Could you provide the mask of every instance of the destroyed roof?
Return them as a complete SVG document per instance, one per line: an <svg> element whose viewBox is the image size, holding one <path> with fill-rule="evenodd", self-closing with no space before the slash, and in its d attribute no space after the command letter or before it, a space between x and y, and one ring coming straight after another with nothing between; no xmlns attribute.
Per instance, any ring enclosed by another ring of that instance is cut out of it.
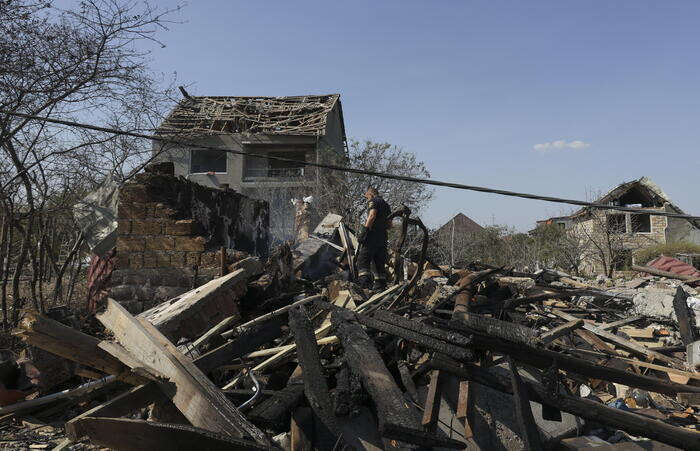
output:
<svg viewBox="0 0 700 451"><path fill-rule="evenodd" d="M644 176L639 179L623 183L617 186L595 201L595 203L622 206L634 204L638 202L626 202L626 195L633 193L647 201L646 207L653 206L661 209L666 205L676 213L682 214L686 214L681 208L674 204L666 193L655 183L649 178ZM583 207L568 217L573 218L581 215L589 211L589 207ZM695 227L700 229L700 224L696 221L690 221Z"/></svg>
<svg viewBox="0 0 700 451"><path fill-rule="evenodd" d="M481 226L470 218L460 212L448 221L437 230L437 234L451 233L452 229L452 225L454 222L455 232L459 234L474 233L484 230Z"/></svg>
<svg viewBox="0 0 700 451"><path fill-rule="evenodd" d="M190 96L180 101L161 125L157 133L163 135L186 132L204 134L237 133L283 135L321 135L325 133L328 115L337 103L339 111L342 132L344 138L345 134L339 94L273 97L213 96Z"/></svg>

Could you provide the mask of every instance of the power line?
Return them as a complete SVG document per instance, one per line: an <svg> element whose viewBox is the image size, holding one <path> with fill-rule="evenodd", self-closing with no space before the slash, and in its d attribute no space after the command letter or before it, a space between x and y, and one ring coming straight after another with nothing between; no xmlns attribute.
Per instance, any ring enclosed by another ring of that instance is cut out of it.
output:
<svg viewBox="0 0 700 451"><path fill-rule="evenodd" d="M0 113L8 115L73 127L77 127L96 131L157 141L168 144L182 145L207 150L213 150L271 160L286 162L356 174L374 176L383 178L465 190L529 199L581 206L599 209L605 209L683 219L694 221L700 221L700 216L695 216L677 213L647 210L629 207L599 204L591 202L498 189L423 178L398 175L331 164L296 160L277 156L273 156L238 150L203 145L189 141L172 139L155 135L149 135L71 121L50 118L9 111L0 110Z"/></svg>

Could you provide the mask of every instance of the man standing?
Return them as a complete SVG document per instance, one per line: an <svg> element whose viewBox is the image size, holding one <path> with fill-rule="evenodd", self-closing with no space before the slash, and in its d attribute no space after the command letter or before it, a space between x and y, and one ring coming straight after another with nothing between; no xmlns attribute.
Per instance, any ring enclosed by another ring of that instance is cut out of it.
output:
<svg viewBox="0 0 700 451"><path fill-rule="evenodd" d="M358 240L361 246L357 259L359 283L363 288L370 288L371 263L374 262L376 269L374 276L374 290L383 290L386 286L385 266L387 261L387 231L389 227L388 218L390 214L390 206L380 197L376 188L370 186L364 195L368 202L368 214L365 224L360 229Z"/></svg>

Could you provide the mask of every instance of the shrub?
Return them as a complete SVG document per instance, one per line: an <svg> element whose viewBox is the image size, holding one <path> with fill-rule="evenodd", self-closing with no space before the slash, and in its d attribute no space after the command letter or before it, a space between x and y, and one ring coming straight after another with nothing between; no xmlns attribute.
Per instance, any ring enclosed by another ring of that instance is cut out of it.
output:
<svg viewBox="0 0 700 451"><path fill-rule="evenodd" d="M700 245L683 241L654 245L640 250L635 253L635 261L639 264L643 265L661 255L672 256L681 253L700 253Z"/></svg>

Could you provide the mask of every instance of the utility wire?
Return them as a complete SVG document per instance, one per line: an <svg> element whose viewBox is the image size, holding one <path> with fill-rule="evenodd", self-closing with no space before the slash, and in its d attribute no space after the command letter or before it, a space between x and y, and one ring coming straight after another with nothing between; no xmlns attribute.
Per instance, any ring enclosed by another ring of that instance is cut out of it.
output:
<svg viewBox="0 0 700 451"><path fill-rule="evenodd" d="M568 204L599 209L605 209L683 219L694 221L700 221L700 216L660 211L647 210L630 207L599 204L591 202L498 189L423 178L398 175L331 164L296 160L292 159L212 146L207 146L188 141L109 128L71 121L50 118L3 110L0 113L18 117L108 133L152 140L168 144L182 145L199 149L220 151L257 158L286 162L356 174L374 176L382 178L418 183L436 186L488 193L521 198L539 200L556 203Z"/></svg>

